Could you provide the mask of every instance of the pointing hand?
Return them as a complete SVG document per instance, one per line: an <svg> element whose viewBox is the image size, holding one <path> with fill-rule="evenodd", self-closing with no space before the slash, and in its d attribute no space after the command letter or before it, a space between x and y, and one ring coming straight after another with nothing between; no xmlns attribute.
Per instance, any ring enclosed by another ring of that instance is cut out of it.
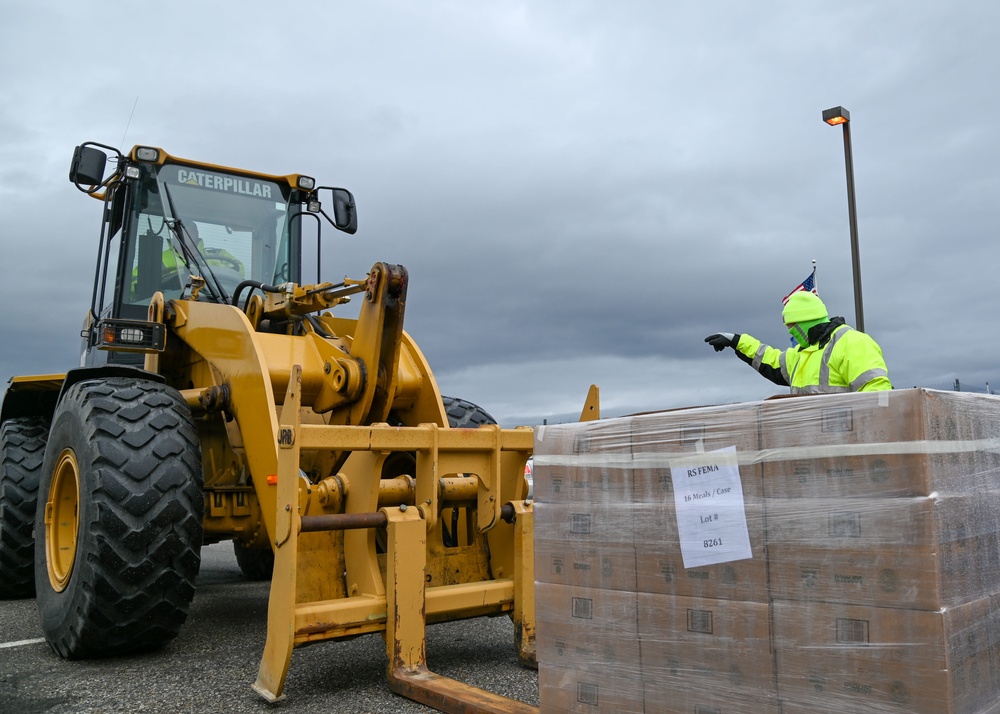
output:
<svg viewBox="0 0 1000 714"><path fill-rule="evenodd" d="M715 333L705 338L705 341L714 347L717 352L722 350L726 347L732 347L735 349L737 345L736 335L733 333Z"/></svg>

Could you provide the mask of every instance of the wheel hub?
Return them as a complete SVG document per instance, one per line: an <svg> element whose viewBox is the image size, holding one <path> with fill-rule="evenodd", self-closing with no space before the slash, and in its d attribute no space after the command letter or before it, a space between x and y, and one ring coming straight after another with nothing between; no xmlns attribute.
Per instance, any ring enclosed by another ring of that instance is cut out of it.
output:
<svg viewBox="0 0 1000 714"><path fill-rule="evenodd" d="M55 466L49 490L45 513L45 529L47 569L51 585L56 592L63 592L70 578L75 560L79 519L79 503L80 471L76 457L72 450L66 448L60 455Z"/></svg>

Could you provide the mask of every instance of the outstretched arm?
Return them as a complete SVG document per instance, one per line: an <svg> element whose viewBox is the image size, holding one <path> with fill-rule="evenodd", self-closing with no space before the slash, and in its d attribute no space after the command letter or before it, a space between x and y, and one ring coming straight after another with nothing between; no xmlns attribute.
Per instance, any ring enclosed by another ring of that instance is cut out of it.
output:
<svg viewBox="0 0 1000 714"><path fill-rule="evenodd" d="M788 386L788 371L786 365L786 354L780 350L765 345L750 335L734 333L715 333L705 338L705 342L714 347L716 351L721 351L728 347L732 347L739 358L751 366L763 376L774 383L783 386Z"/></svg>
<svg viewBox="0 0 1000 714"><path fill-rule="evenodd" d="M737 343L734 348L735 353L740 359L748 364L764 377L774 383L781 386L789 386L788 373L786 362L786 352L766 345L750 335L744 334L738 336Z"/></svg>

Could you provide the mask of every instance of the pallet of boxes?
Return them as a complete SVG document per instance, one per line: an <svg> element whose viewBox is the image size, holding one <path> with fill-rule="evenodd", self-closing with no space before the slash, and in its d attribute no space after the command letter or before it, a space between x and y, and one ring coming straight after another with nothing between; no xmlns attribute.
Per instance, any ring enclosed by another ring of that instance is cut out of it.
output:
<svg viewBox="0 0 1000 714"><path fill-rule="evenodd" d="M853 712L951 714L1000 713L1000 397L910 388L887 392L768 399L760 402L675 410L585 423L549 426L537 430L534 468L536 604L540 699L542 712L655 712L692 714Z"/></svg>

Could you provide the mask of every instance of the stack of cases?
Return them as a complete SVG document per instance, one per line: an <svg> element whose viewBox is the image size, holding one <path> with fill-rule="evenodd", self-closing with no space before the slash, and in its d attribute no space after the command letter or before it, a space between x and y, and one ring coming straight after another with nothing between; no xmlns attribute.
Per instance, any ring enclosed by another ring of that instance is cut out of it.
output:
<svg viewBox="0 0 1000 714"><path fill-rule="evenodd" d="M725 714L733 712L918 712L958 714L1000 711L1000 415L1000 398L920 389L886 393L809 397L671 411L589 423L548 427L538 430L534 471L536 604L540 699L542 711ZM737 454L750 557L685 569L672 486L676 467L697 455L734 447Z"/></svg>
<svg viewBox="0 0 1000 714"><path fill-rule="evenodd" d="M738 466L752 558L685 569L675 513L671 463L735 445L738 454L758 452L757 404L663 412L587 424L546 427L537 432L534 469L536 609L541 710L548 712L677 712L687 714L742 712L778 713L770 635L766 562L763 551L764 515L760 464L747 463Z"/></svg>
<svg viewBox="0 0 1000 714"><path fill-rule="evenodd" d="M633 490L630 419L617 419L592 423L588 430L544 428L536 439L534 491L535 511L536 646L539 665L540 708L547 712L593 711L644 712L637 623L635 540L633 532Z"/></svg>
<svg viewBox="0 0 1000 714"><path fill-rule="evenodd" d="M760 408L767 546L778 691L786 714L823 710L943 714L1000 711L1000 551L998 547L1000 492L996 435L1000 433L1000 399L980 394L912 390L767 401Z"/></svg>

